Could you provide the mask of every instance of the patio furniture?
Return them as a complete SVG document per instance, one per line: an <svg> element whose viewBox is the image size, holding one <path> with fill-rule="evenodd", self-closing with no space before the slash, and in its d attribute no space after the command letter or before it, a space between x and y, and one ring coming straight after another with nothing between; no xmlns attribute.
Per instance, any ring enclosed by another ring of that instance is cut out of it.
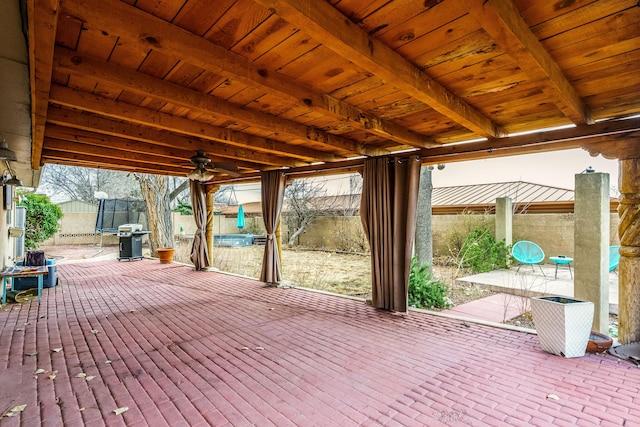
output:
<svg viewBox="0 0 640 427"><path fill-rule="evenodd" d="M552 257L548 258L555 264L555 274L554 278L557 279L558 267L562 265L566 265L568 267L570 274L571 278L573 278L572 274L571 265L569 265L573 262L573 258L566 257L566 256L561 255L559 256Z"/></svg>
<svg viewBox="0 0 640 427"><path fill-rule="evenodd" d="M1 272L0 275L2 286L1 301L2 305L6 303L7 287L7 279L12 277L11 291L14 291L13 285L14 283L13 279L17 277L37 277L38 299L39 301L41 298L43 283L43 276L49 272L47 266L26 267L22 266L16 266L14 267L10 267Z"/></svg>
<svg viewBox="0 0 640 427"><path fill-rule="evenodd" d="M613 271L618 272L616 271L618 267L620 256L619 250L620 246L618 245L614 245L616 246L610 246L609 251L609 272Z"/></svg>
<svg viewBox="0 0 640 427"><path fill-rule="evenodd" d="M540 265L540 263L544 260L545 256L543 251L536 243L522 240L515 243L512 248L512 255L520 264L516 270L516 274L518 273L521 266L524 265L531 265L534 270L534 265L538 265L544 277L546 277Z"/></svg>

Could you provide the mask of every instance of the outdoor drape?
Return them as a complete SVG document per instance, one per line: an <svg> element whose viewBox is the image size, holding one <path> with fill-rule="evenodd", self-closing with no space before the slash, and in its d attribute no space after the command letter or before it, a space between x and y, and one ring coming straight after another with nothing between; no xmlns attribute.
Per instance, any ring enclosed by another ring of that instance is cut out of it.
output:
<svg viewBox="0 0 640 427"><path fill-rule="evenodd" d="M267 235L267 240L266 240L260 280L267 283L279 283L281 279L281 269L279 252L275 234L283 204L286 179L284 172L276 170L274 171L263 171L261 174L261 184L262 212Z"/></svg>
<svg viewBox="0 0 640 427"><path fill-rule="evenodd" d="M416 211L419 185L420 161L416 155L408 158L388 157L365 159L363 174L363 187L361 205L361 220L370 245L372 273L372 305L377 308L401 312L408 312L408 282L416 223Z"/></svg>
<svg viewBox="0 0 640 427"><path fill-rule="evenodd" d="M196 270L204 269L210 266L209 257L206 240L205 229L207 220L206 201L206 193L205 184L191 179L190 186L192 208L196 227L190 258Z"/></svg>

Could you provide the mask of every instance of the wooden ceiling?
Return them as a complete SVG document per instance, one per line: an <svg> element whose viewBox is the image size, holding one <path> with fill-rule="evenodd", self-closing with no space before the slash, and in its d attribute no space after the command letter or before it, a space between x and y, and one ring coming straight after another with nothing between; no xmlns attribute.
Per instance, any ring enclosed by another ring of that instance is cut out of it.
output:
<svg viewBox="0 0 640 427"><path fill-rule="evenodd" d="M184 176L193 168L188 160L195 150L205 150L214 161L235 161L242 172L240 180L254 180L262 169L288 168L293 175L356 170L364 158L413 149L429 164L588 146L592 153L607 152L610 147L640 146L640 119L614 120L640 114L640 9L637 0L326 0L27 0L32 96L32 168L48 163ZM517 136L513 134L569 125L576 127ZM219 173L215 181L227 182L232 178Z"/></svg>

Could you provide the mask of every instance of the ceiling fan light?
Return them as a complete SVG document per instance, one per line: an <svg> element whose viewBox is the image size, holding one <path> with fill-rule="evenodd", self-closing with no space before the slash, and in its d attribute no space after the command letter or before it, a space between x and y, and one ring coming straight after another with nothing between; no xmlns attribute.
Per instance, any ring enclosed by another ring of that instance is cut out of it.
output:
<svg viewBox="0 0 640 427"><path fill-rule="evenodd" d="M194 180L203 182L208 181L214 178L215 175L211 172L203 168L195 168L194 170L190 172L187 176L190 180Z"/></svg>

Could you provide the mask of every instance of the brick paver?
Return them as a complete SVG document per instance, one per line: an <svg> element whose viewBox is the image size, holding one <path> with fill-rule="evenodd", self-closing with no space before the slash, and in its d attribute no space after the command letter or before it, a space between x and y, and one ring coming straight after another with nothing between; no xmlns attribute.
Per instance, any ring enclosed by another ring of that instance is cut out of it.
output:
<svg viewBox="0 0 640 427"><path fill-rule="evenodd" d="M195 272L188 266L144 260L135 262L106 261L58 265L61 285L44 291L43 300L4 306L0 311L0 412L27 403L24 412L0 419L0 426L36 425L227 426L387 425L391 426L640 425L640 369L608 355L590 355L572 360L541 352L537 336L415 312L405 316L376 310L359 301L297 289L267 287L254 280L218 273ZM127 412L117 415L114 410L128 406ZM550 393L559 396L559 400L546 398ZM47 372L35 375L37 368Z"/></svg>

